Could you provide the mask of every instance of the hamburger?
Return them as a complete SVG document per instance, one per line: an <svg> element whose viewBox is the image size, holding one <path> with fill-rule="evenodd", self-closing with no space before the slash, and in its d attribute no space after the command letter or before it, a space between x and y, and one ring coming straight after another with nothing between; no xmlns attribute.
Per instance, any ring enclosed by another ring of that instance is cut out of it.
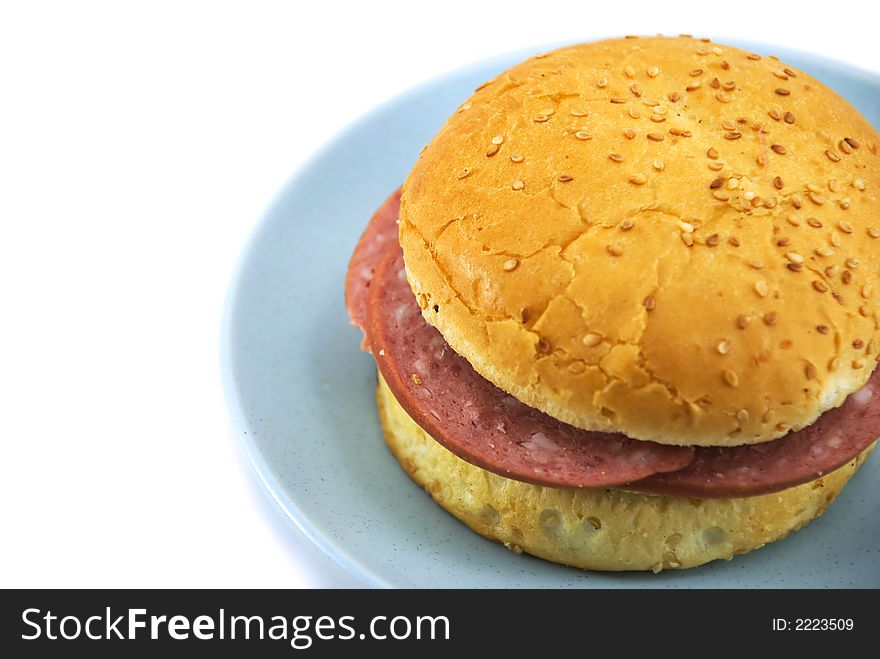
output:
<svg viewBox="0 0 880 659"><path fill-rule="evenodd" d="M775 58L689 37L616 39L572 46L530 58L483 84L461 104L422 153L402 187L374 215L353 252L346 281L346 305L378 367L377 405L387 444L406 472L444 508L479 533L516 551L588 570L654 570L688 568L755 549L782 538L824 512L866 458L880 433L880 306L880 167L876 132L851 105L819 81Z"/></svg>

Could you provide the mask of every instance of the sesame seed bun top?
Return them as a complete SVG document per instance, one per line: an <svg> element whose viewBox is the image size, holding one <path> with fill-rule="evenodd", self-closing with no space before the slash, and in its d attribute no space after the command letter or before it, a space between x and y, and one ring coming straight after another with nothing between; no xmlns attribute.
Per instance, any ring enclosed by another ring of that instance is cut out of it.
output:
<svg viewBox="0 0 880 659"><path fill-rule="evenodd" d="M771 57L685 37L620 39L568 47L527 60L483 85L454 113L421 156L404 185L400 229L409 281L428 321L486 378L527 404L580 428L620 431L631 437L684 445L734 445L764 442L806 425L864 385L876 363L880 346L877 299L880 294L880 163L877 133L846 101L812 77Z"/></svg>

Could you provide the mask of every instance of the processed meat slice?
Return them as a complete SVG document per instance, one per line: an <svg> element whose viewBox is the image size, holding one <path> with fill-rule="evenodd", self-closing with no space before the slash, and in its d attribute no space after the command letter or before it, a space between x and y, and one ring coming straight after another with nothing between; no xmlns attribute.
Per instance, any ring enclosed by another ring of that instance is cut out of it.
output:
<svg viewBox="0 0 880 659"><path fill-rule="evenodd" d="M750 496L775 492L817 479L843 466L872 444L880 435L880 368L877 368L863 389L849 396L842 406L825 412L810 426L772 441L755 445L721 448L701 447L696 449L696 459L688 466L673 473L655 475L645 480L630 484L626 489L643 492L695 498L724 498Z"/></svg>
<svg viewBox="0 0 880 659"><path fill-rule="evenodd" d="M366 303L375 269L379 261L390 245L398 243L398 220L400 205L400 189L397 189L374 214L360 238L349 262L345 283L345 300L351 323L365 332L366 322ZM369 349L366 333L361 346L365 351Z"/></svg>
<svg viewBox="0 0 880 659"><path fill-rule="evenodd" d="M620 434L590 432L572 427L523 404L476 373L466 360L451 350L439 332L425 321L405 277L402 250L396 245L388 249L377 269L368 301L367 332L378 367L401 406L426 432L452 452L475 465L508 477L537 484L564 487L605 487L642 479L649 475L681 469L691 462L694 452L693 448L668 446L630 439Z"/></svg>

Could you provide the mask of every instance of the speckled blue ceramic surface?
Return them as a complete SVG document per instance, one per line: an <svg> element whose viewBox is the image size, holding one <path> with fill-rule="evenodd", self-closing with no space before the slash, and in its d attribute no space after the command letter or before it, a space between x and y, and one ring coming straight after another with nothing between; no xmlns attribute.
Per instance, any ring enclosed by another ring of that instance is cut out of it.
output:
<svg viewBox="0 0 880 659"><path fill-rule="evenodd" d="M343 301L343 283L347 261L362 229L375 208L402 182L422 147L475 86L541 48L486 61L429 82L389 102L357 121L313 157L283 188L259 224L243 254L229 292L223 328L221 361L228 402L238 432L257 473L278 505L319 546L364 583L377 586L474 587L809 587L880 586L880 455L874 455L852 481L827 514L785 540L736 559L682 572L616 574L586 573L511 552L475 534L446 513L407 477L384 445L374 403L375 367L372 358L358 349L359 333L349 325ZM778 54L784 61L811 73L848 99L877 127L880 123L880 78L815 56L754 44L738 43L753 51Z"/></svg>

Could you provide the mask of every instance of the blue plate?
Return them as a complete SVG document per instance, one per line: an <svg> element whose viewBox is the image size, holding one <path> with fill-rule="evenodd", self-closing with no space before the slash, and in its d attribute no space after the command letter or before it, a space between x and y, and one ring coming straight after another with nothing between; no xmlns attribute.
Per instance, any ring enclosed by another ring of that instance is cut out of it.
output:
<svg viewBox="0 0 880 659"><path fill-rule="evenodd" d="M360 334L349 325L343 301L343 283L347 262L357 239L375 208L404 180L422 146L430 140L449 114L481 83L539 49L502 56L441 77L392 100L351 125L310 160L283 189L267 211L244 252L229 292L223 324L221 361L227 399L236 428L257 473L277 504L319 547L360 580L373 586L426 587L809 587L880 586L880 459L869 460L825 515L783 541L736 559L682 572L608 574L582 572L509 551L478 536L440 508L406 476L384 444L374 404L375 368L372 358L358 349ZM880 77L811 55L758 44L738 43L746 49L778 54L784 61L811 73L853 103L876 126L880 125Z"/></svg>

